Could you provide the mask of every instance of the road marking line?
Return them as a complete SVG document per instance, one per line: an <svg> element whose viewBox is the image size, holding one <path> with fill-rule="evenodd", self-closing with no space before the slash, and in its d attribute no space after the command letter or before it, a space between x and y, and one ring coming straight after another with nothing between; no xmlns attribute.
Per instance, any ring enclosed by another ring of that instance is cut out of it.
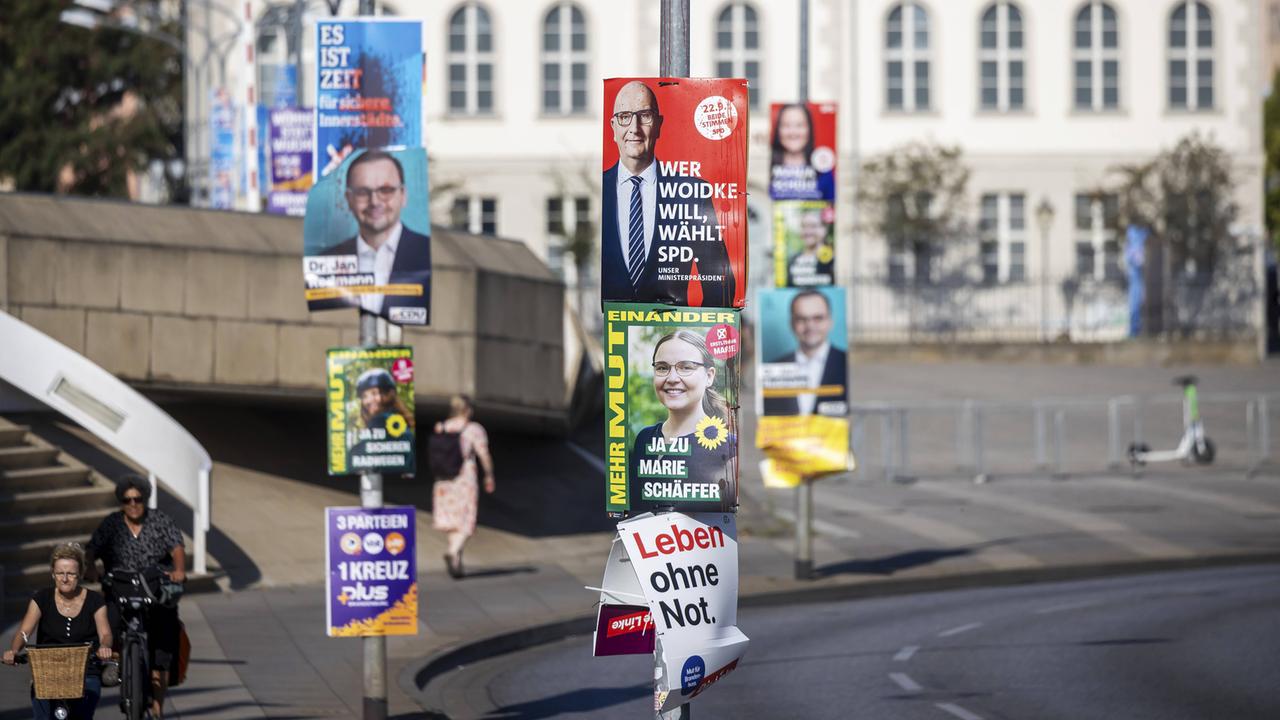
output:
<svg viewBox="0 0 1280 720"><path fill-rule="evenodd" d="M938 633L937 637L948 637L956 635L982 627L983 623L979 622L975 622L949 629Z"/></svg>
<svg viewBox="0 0 1280 720"><path fill-rule="evenodd" d="M888 677L899 686L903 690L907 692L920 692L923 688L914 681L914 680L904 673L890 673Z"/></svg>
<svg viewBox="0 0 1280 720"><path fill-rule="evenodd" d="M1123 489L1133 489L1167 495L1191 502L1198 505L1213 505L1231 512L1246 516L1254 516L1262 514L1280 514L1280 506L1256 499L1241 498L1168 485L1155 481L1136 482L1101 479L1096 483Z"/></svg>
<svg viewBox="0 0 1280 720"><path fill-rule="evenodd" d="M816 504L870 517L876 522L894 526L911 534L932 540L948 548L967 547L975 549L974 559L996 569L1003 570L1042 567L1044 563L1032 556L1009 548L989 545L991 539L960 527L915 514L892 514L892 508L850 498L836 490L827 490L820 485L818 489L821 494Z"/></svg>
<svg viewBox="0 0 1280 720"><path fill-rule="evenodd" d="M1058 509L1031 502L993 494L996 488L985 487L974 490L954 488L935 481L926 481L915 484L916 488L929 492L968 500L974 503L993 506L1028 516L1039 517L1084 532L1104 542L1115 545L1138 555L1161 558L1190 557L1195 554L1186 548L1140 532L1127 525L1083 512Z"/></svg>
<svg viewBox="0 0 1280 720"><path fill-rule="evenodd" d="M957 705L950 703L938 703L936 707L962 720L983 720L982 717L975 714Z"/></svg>
<svg viewBox="0 0 1280 720"><path fill-rule="evenodd" d="M1048 614L1065 611L1092 607L1100 604L1100 601L1081 601L1079 602L1067 603L1038 609L1033 612L1036 614Z"/></svg>
<svg viewBox="0 0 1280 720"><path fill-rule="evenodd" d="M919 646L905 646L893 657L893 661L904 662L908 660L919 650Z"/></svg>

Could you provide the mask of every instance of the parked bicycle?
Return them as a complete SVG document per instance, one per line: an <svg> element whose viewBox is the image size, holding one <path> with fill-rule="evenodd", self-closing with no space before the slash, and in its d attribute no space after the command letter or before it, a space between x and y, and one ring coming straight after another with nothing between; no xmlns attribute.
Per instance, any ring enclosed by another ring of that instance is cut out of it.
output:
<svg viewBox="0 0 1280 720"><path fill-rule="evenodd" d="M103 577L103 586L120 610L122 623L120 645L120 707L127 720L141 720L149 715L152 697L146 618L151 609L159 605L175 607L183 592L183 585L169 581L161 568L154 567L142 572L117 570L106 573Z"/></svg>
<svg viewBox="0 0 1280 720"><path fill-rule="evenodd" d="M1175 378L1172 383L1183 388L1183 408L1184 432L1177 447L1172 450L1153 450L1145 443L1134 443L1129 446L1128 455L1132 468L1137 469L1148 463L1159 462L1180 461L1206 465L1212 463L1216 455L1216 448L1213 442L1206 434L1203 422L1199 414L1197 379L1193 374Z"/></svg>

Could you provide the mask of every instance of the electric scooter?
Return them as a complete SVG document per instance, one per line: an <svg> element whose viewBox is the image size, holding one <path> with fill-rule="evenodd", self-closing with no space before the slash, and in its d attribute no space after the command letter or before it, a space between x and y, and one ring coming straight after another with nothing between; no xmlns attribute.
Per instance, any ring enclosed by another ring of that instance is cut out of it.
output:
<svg viewBox="0 0 1280 720"><path fill-rule="evenodd" d="M1190 375L1176 377L1172 383L1183 388L1183 406L1184 432L1178 446L1172 450L1153 450L1145 443L1131 443L1128 449L1128 456L1132 467L1136 469L1148 463L1173 461L1178 460L1188 464L1194 463L1204 465L1211 464L1215 458L1216 450L1214 443L1205 433L1204 426L1199 414L1198 403L1197 377Z"/></svg>

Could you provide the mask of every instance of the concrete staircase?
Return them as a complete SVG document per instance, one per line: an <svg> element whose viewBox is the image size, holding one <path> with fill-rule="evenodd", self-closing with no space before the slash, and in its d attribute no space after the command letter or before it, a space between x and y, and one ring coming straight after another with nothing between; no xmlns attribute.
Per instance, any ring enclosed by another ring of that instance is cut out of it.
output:
<svg viewBox="0 0 1280 720"><path fill-rule="evenodd" d="M113 485L102 475L30 432L28 428L0 418L0 578L0 595L5 623L15 621L31 592L50 583L48 559L53 548L60 543L76 541L84 544L102 519L115 508Z"/></svg>

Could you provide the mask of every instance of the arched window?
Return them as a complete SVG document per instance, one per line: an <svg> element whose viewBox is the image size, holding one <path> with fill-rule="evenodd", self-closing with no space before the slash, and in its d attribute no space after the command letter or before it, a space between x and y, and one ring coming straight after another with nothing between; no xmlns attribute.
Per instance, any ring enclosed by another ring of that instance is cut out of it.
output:
<svg viewBox="0 0 1280 720"><path fill-rule="evenodd" d="M907 0L892 7L886 19L886 105L889 110L921 111L930 109L929 19L926 10L913 0Z"/></svg>
<svg viewBox="0 0 1280 720"><path fill-rule="evenodd" d="M1005 0L990 4L981 16L979 31L979 48L980 106L982 110L1002 111L1019 110L1024 107L1025 95L1025 56L1022 14L1018 6Z"/></svg>
<svg viewBox="0 0 1280 720"><path fill-rule="evenodd" d="M587 109L587 70L588 66L586 22L583 12L575 3L561 2L552 7L545 17L542 40L542 80L543 84L542 109L545 114L564 115L585 113Z"/></svg>
<svg viewBox="0 0 1280 720"><path fill-rule="evenodd" d="M1169 80L1168 91L1170 109L1203 110L1213 109L1214 101L1214 90L1213 29L1211 12L1206 4L1195 0L1180 0L1171 13L1169 25Z"/></svg>
<svg viewBox="0 0 1280 720"><path fill-rule="evenodd" d="M760 79L760 39L758 15L754 7L746 2L731 2L719 13L716 25L714 58L717 78L743 77L748 81L749 93L749 109L758 110L761 106L762 89Z"/></svg>
<svg viewBox="0 0 1280 720"><path fill-rule="evenodd" d="M448 109L451 114L489 114L493 112L494 96L494 67L493 54L494 40L489 12L478 3L468 2L457 8L450 16L447 59L448 65Z"/></svg>
<svg viewBox="0 0 1280 720"><path fill-rule="evenodd" d="M1119 38L1117 14L1111 5L1101 0L1089 0L1077 12L1073 29L1074 109L1082 111L1113 110L1119 108Z"/></svg>

